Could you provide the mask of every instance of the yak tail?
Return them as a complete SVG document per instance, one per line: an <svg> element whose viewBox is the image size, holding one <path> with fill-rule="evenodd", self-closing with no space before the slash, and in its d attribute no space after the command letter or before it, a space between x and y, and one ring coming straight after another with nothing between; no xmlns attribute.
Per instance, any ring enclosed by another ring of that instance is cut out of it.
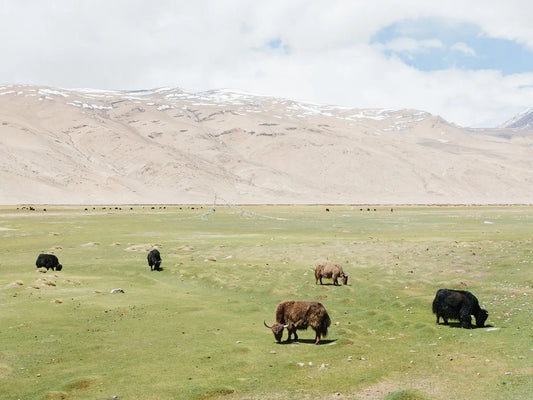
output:
<svg viewBox="0 0 533 400"><path fill-rule="evenodd" d="M438 312L438 302L436 298L435 298L432 304L432 310L434 314L437 314Z"/></svg>
<svg viewBox="0 0 533 400"><path fill-rule="evenodd" d="M434 314L438 314L439 309L440 307L439 306L442 300L443 294L445 291L445 289L441 289L437 290L435 297L432 304L432 310Z"/></svg>
<svg viewBox="0 0 533 400"><path fill-rule="evenodd" d="M328 330L329 325L330 327L331 322L330 318L327 312L325 312L321 322L320 325L317 330L320 336L325 337L327 336Z"/></svg>

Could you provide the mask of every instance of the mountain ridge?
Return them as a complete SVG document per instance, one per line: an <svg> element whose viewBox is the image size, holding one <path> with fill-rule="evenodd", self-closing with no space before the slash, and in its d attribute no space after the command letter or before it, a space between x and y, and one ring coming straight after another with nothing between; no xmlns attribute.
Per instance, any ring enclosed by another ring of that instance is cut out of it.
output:
<svg viewBox="0 0 533 400"><path fill-rule="evenodd" d="M527 129L467 129L449 123L440 117L418 110L360 109L300 102L227 90L215 90L194 94L175 88L162 88L143 91L112 91L88 89L65 89L28 85L2 85L0 89L0 122L2 147L0 151L0 204L209 204L216 194L234 203L266 204L533 204L533 162L530 158L533 140Z"/></svg>
<svg viewBox="0 0 533 400"><path fill-rule="evenodd" d="M521 129L526 129L530 130L533 129L533 108L528 108L507 121L502 125L502 128Z"/></svg>

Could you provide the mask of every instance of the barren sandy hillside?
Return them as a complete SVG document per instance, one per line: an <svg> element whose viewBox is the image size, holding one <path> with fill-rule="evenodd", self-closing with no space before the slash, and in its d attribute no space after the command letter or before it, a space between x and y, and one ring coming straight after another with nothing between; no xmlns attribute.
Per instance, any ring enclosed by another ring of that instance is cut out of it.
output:
<svg viewBox="0 0 533 400"><path fill-rule="evenodd" d="M32 86L0 86L0 204L211 203L215 194L233 203L345 203L354 204L443 203L454 204L533 203L533 131L515 129L473 130L454 126L438 117L416 110L351 109L300 103L288 100L223 91L192 94L175 89L132 92L69 90Z"/></svg>

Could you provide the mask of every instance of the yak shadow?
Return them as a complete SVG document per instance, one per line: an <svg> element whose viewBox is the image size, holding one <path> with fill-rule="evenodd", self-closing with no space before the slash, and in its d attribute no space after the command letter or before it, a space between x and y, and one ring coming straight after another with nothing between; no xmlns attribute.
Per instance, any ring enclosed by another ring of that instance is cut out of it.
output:
<svg viewBox="0 0 533 400"><path fill-rule="evenodd" d="M345 285L343 284L335 285L331 282L328 282L324 283L315 285L318 286L334 286L338 287L345 286L350 286L350 284Z"/></svg>
<svg viewBox="0 0 533 400"><path fill-rule="evenodd" d="M460 322L455 321L453 322L449 322L447 325L443 323L438 324L441 326L447 326L451 328L457 328L468 329L466 328L462 328L462 327ZM469 329L479 329L490 328L494 326L489 324L482 326L484 327L479 327L474 324L471 325L473 326Z"/></svg>
<svg viewBox="0 0 533 400"><path fill-rule="evenodd" d="M296 343L315 344L315 339L297 339L299 340L283 341L277 344L279 344L285 345ZM319 345L325 345L330 344L334 342L338 339L321 339Z"/></svg>

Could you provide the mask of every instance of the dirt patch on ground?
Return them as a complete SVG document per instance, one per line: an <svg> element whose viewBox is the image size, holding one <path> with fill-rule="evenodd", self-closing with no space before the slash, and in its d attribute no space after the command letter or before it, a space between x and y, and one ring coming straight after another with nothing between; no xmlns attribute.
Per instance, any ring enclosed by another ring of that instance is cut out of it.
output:
<svg viewBox="0 0 533 400"><path fill-rule="evenodd" d="M131 245L124 250L129 251L147 252L153 248L157 248L159 246L152 244L139 244L135 245Z"/></svg>
<svg viewBox="0 0 533 400"><path fill-rule="evenodd" d="M446 386L446 382L438 382L435 380L429 378L417 379L409 379L406 377L399 379L388 379L355 392L349 395L362 400L382 400L388 395L395 392L403 390L414 390L426 394L428 398L434 399L447 398L450 397L445 396L446 390L443 386Z"/></svg>
<svg viewBox="0 0 533 400"><path fill-rule="evenodd" d="M89 247L98 246L101 244L98 242L87 242L89 243L82 244L81 247Z"/></svg>
<svg viewBox="0 0 533 400"><path fill-rule="evenodd" d="M103 384L102 378L94 376L95 377L88 377L75 380L69 383L64 387L64 391L58 392L62 394L66 392L69 396L69 398L79 398L79 392L83 392L85 391L92 390L97 387Z"/></svg>
<svg viewBox="0 0 533 400"><path fill-rule="evenodd" d="M6 378L11 374L12 370L9 366L2 364L0 364L0 379Z"/></svg>
<svg viewBox="0 0 533 400"><path fill-rule="evenodd" d="M302 394L300 400L382 400L387 396L392 393L404 390L415 391L424 395L428 398L437 400L446 398L446 388L442 384L430 379L419 379L411 380L407 378L396 379L388 379L383 381L356 391L346 393L344 392L335 392L327 394L315 395L310 395ZM254 396L246 395L238 395L237 393L227 394L220 394L210 399L229 400L262 400L267 399L263 396L259 395ZM281 393L272 393L268 395L268 399L284 399L288 397Z"/></svg>

